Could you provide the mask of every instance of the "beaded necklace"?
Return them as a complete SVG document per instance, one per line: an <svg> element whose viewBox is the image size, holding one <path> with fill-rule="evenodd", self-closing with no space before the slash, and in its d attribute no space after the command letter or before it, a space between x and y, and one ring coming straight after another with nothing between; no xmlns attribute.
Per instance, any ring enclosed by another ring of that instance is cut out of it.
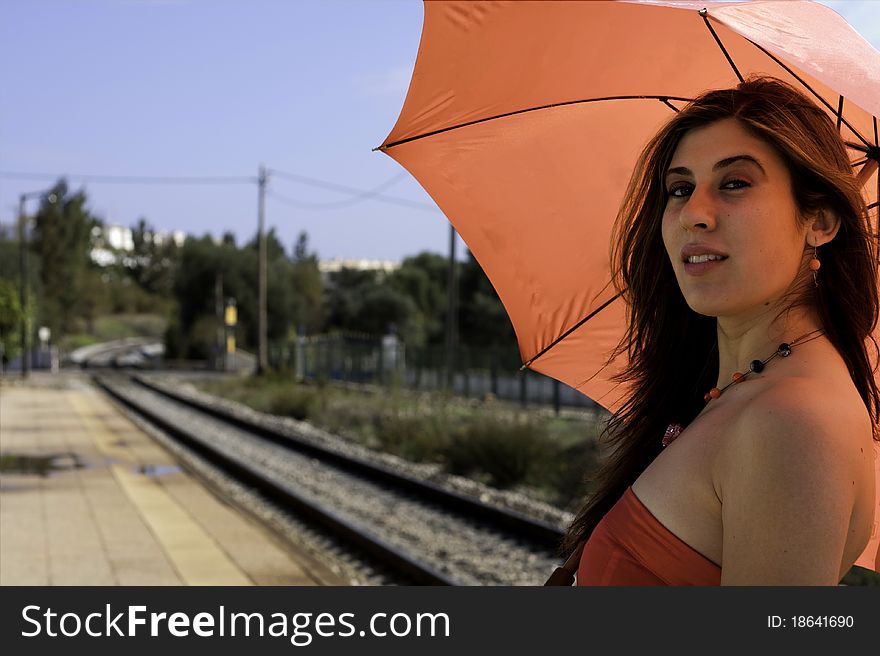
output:
<svg viewBox="0 0 880 656"><path fill-rule="evenodd" d="M824 334L824 329L818 329L801 336L790 343L781 343L773 354L763 360L754 360L750 362L749 368L745 373L735 372L732 376L732 381L722 388L713 387L704 396L704 402L708 404L711 400L719 398L730 386L743 382L751 373L761 373L768 362L778 356L787 357L791 354L793 346L809 342L820 337ZM683 427L678 423L672 423L667 427L661 445L665 447L681 434Z"/></svg>

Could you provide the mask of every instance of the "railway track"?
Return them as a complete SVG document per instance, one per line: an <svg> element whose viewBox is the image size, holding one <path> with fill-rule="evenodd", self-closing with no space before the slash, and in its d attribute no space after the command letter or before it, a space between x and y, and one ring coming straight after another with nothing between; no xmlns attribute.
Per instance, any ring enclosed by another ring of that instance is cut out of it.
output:
<svg viewBox="0 0 880 656"><path fill-rule="evenodd" d="M388 571L395 572L398 582L440 585L479 584L539 585L556 563L556 547L562 535L561 527L487 504L456 491L351 455L281 432L254 419L245 418L140 378L121 380L99 378L95 381L110 395L201 457L279 506L330 533Z"/></svg>

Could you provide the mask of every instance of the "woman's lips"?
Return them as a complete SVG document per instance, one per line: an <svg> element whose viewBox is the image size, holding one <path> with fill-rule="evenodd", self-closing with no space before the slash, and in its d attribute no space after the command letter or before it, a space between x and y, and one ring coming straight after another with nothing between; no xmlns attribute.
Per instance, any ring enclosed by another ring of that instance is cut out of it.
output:
<svg viewBox="0 0 880 656"><path fill-rule="evenodd" d="M705 275L713 271L727 262L727 258L722 260L710 260L703 262L696 263L684 262L684 269L687 274L696 276Z"/></svg>

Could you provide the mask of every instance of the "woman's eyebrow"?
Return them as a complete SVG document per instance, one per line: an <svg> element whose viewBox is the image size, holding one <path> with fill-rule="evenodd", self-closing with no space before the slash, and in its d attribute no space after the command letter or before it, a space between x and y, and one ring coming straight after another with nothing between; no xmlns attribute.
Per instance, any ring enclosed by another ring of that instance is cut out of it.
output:
<svg viewBox="0 0 880 656"><path fill-rule="evenodd" d="M715 171L729 166L738 161L742 160L750 162L754 164L766 175L765 170L759 161L751 155L741 154L720 160L714 165L712 170ZM676 167L667 169L666 176L673 174L692 175L692 171L685 167Z"/></svg>

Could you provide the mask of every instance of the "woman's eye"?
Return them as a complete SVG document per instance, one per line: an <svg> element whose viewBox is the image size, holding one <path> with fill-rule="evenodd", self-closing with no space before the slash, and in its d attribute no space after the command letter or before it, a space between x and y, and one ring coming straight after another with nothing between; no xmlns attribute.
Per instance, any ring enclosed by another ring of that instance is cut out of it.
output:
<svg viewBox="0 0 880 656"><path fill-rule="evenodd" d="M729 184L730 185L736 185L735 189L739 189L750 186L748 182L744 180L738 179L733 179L735 180L730 180L724 183L723 187L727 188Z"/></svg>
<svg viewBox="0 0 880 656"><path fill-rule="evenodd" d="M692 185L688 184L680 184L671 187L667 192L669 197L680 198L684 198L691 194ZM733 190L738 190L750 186L750 183L744 180L738 179L732 179L734 180L729 180L722 184L722 189Z"/></svg>

